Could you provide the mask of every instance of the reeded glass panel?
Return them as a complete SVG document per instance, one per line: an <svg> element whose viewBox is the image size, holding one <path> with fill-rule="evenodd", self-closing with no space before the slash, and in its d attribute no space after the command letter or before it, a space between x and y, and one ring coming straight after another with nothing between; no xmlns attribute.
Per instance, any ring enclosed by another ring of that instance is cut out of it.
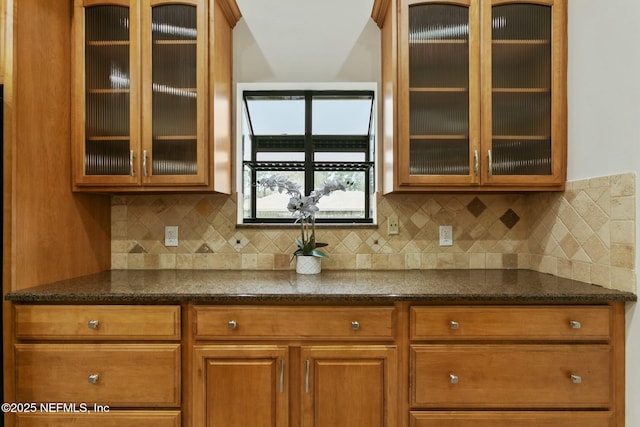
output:
<svg viewBox="0 0 640 427"><path fill-rule="evenodd" d="M197 173L197 44L196 7L185 5L162 5L152 9L152 68L153 110L152 121L153 143L152 170L154 175L188 175Z"/></svg>
<svg viewBox="0 0 640 427"><path fill-rule="evenodd" d="M459 6L436 4L424 4L409 7L409 73L410 97L409 102L410 118L410 173L416 175L469 175L469 8Z"/></svg>
<svg viewBox="0 0 640 427"><path fill-rule="evenodd" d="M130 173L130 139L129 50L129 8L117 6L93 6L85 9L86 28L85 39L85 115L85 174L90 175L126 175Z"/></svg>
<svg viewBox="0 0 640 427"><path fill-rule="evenodd" d="M542 5L512 4L492 7L492 85L493 89L492 102L492 113L493 139L492 143L493 165L493 175L551 175L551 7Z"/></svg>
<svg viewBox="0 0 640 427"><path fill-rule="evenodd" d="M467 140L433 139L412 139L410 147L410 173L413 175L436 174L443 175L465 175L469 174L468 155L469 149Z"/></svg>

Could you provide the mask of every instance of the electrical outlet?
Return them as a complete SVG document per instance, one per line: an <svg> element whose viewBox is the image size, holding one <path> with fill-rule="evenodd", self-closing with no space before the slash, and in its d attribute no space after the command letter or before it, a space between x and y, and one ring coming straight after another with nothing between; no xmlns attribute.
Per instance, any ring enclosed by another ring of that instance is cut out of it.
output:
<svg viewBox="0 0 640 427"><path fill-rule="evenodd" d="M452 226L448 225L444 226L440 226L439 229L439 242L440 246L452 246L453 244L453 239Z"/></svg>
<svg viewBox="0 0 640 427"><path fill-rule="evenodd" d="M397 215L390 215L388 218L387 222L388 228L388 234L391 235L399 234L399 220Z"/></svg>
<svg viewBox="0 0 640 427"><path fill-rule="evenodd" d="M165 229L165 246L168 247L177 247L179 242L178 235L178 226L166 226Z"/></svg>

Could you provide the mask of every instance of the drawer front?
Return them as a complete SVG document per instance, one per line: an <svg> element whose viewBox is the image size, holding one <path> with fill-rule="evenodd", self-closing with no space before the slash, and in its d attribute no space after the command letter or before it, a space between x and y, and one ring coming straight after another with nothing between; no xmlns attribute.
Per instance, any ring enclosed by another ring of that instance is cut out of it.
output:
<svg viewBox="0 0 640 427"><path fill-rule="evenodd" d="M530 340L608 340L611 334L610 329L611 310L609 306L538 306L534 307L510 306L477 307L473 306L434 307L411 307L411 324L410 331L412 340L437 340L488 339L505 340L509 339Z"/></svg>
<svg viewBox="0 0 640 427"><path fill-rule="evenodd" d="M167 406L174 407L180 405L180 344L15 344L16 368L16 397L18 402L62 402L107 405L111 407Z"/></svg>
<svg viewBox="0 0 640 427"><path fill-rule="evenodd" d="M81 305L16 305L16 336L20 339L56 339L127 340L180 340L180 306Z"/></svg>
<svg viewBox="0 0 640 427"><path fill-rule="evenodd" d="M121 427L125 426L146 427L180 427L181 423L180 418L180 411L111 411L97 413L93 412L93 405L88 408L92 413L86 413L73 414L65 413L21 413L17 415L17 420L16 427L67 427L71 426L78 427Z"/></svg>
<svg viewBox="0 0 640 427"><path fill-rule="evenodd" d="M276 338L303 339L307 338L322 339L375 340L393 340L395 333L395 309L391 307L270 307L244 306L228 306L222 307L196 306L194 309L196 322L195 335L196 339L231 339Z"/></svg>
<svg viewBox="0 0 640 427"><path fill-rule="evenodd" d="M586 345L411 345L411 406L415 408L609 408L612 399L611 360L610 348L605 345Z"/></svg>
<svg viewBox="0 0 640 427"><path fill-rule="evenodd" d="M476 412L471 411L467 412L411 412L410 419L410 427L542 427L546 426L559 427L614 427L614 417L612 413L607 411L597 412L547 412L543 411L529 412L519 412L507 411L495 412L491 411Z"/></svg>

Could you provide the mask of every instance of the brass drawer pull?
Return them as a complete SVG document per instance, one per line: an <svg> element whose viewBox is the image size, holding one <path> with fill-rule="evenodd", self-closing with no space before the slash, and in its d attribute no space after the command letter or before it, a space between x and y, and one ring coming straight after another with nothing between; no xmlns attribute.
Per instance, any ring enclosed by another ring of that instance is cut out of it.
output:
<svg viewBox="0 0 640 427"><path fill-rule="evenodd" d="M98 329L99 325L99 320L89 320L88 323L88 327L91 329Z"/></svg>
<svg viewBox="0 0 640 427"><path fill-rule="evenodd" d="M572 329L581 329L581 322L575 320L571 320L570 322L569 320L569 324Z"/></svg>
<svg viewBox="0 0 640 427"><path fill-rule="evenodd" d="M573 374L571 374L570 377L572 383L575 384L580 384L582 383L582 379L581 376Z"/></svg>
<svg viewBox="0 0 640 427"><path fill-rule="evenodd" d="M353 321L352 320L351 325L352 330L358 330L360 329L360 325L358 321Z"/></svg>
<svg viewBox="0 0 640 427"><path fill-rule="evenodd" d="M450 321L450 329L453 330L458 330L459 328L459 323L455 321Z"/></svg>
<svg viewBox="0 0 640 427"><path fill-rule="evenodd" d="M451 374L449 375L450 383L453 384L458 384L459 380L459 377L457 375Z"/></svg>
<svg viewBox="0 0 640 427"><path fill-rule="evenodd" d="M99 379L99 374L90 374L88 377L88 383L93 384L97 384Z"/></svg>
<svg viewBox="0 0 640 427"><path fill-rule="evenodd" d="M228 328L232 330L235 330L237 327L237 322L234 320L230 320L228 323Z"/></svg>

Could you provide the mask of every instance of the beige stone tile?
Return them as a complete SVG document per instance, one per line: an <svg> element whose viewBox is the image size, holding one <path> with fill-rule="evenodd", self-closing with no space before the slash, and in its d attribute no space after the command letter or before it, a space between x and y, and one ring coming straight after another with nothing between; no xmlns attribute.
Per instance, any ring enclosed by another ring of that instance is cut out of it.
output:
<svg viewBox="0 0 640 427"><path fill-rule="evenodd" d="M421 268L424 269L436 269L437 267L437 254L435 253L422 253L421 256Z"/></svg>
<svg viewBox="0 0 640 427"><path fill-rule="evenodd" d="M547 256L542 256L540 264L537 271L550 274L557 275L557 260L555 257Z"/></svg>
<svg viewBox="0 0 640 427"><path fill-rule="evenodd" d="M592 178L588 180L588 184L590 188L603 187L608 187L610 186L610 182L611 180L609 176L602 176L604 177L600 177Z"/></svg>
<svg viewBox="0 0 640 427"><path fill-rule="evenodd" d="M626 173L624 174L615 175L611 177L611 194L613 197L626 196L635 196L636 177L634 173Z"/></svg>
<svg viewBox="0 0 640 427"><path fill-rule="evenodd" d="M575 261L572 264L572 279L587 283L591 283L591 264L585 262Z"/></svg>
<svg viewBox="0 0 640 427"><path fill-rule="evenodd" d="M606 259L608 261L609 250L601 240L598 236L594 235L583 245L583 248L590 260L595 263L602 262Z"/></svg>
<svg viewBox="0 0 640 427"><path fill-rule="evenodd" d="M413 252L415 253L407 253L405 256L405 268L408 269L420 269L421 267L421 253L417 253Z"/></svg>
<svg viewBox="0 0 640 427"><path fill-rule="evenodd" d="M573 257L580 248L579 244L573 236L568 234L560 241L560 245L565 255L569 258Z"/></svg>
<svg viewBox="0 0 640 427"><path fill-rule="evenodd" d="M610 288L611 284L611 268L609 265L597 264L591 264L591 283L608 288Z"/></svg>
<svg viewBox="0 0 640 427"><path fill-rule="evenodd" d="M258 263L258 259L257 254L253 253L248 253L246 254L242 254L241 257L241 268L244 270L253 270L257 269Z"/></svg>
<svg viewBox="0 0 640 427"><path fill-rule="evenodd" d="M611 266L618 267L628 269L633 269L635 262L635 254L634 247L631 245L611 244Z"/></svg>
<svg viewBox="0 0 640 427"><path fill-rule="evenodd" d="M518 258L517 254L513 253L508 253L510 254L503 254L503 261L502 259L503 268L510 269L514 269L518 268Z"/></svg>
<svg viewBox="0 0 640 427"><path fill-rule="evenodd" d="M635 235L635 222L630 220L625 220L623 221L611 221L610 230L610 235L611 243L634 245L636 240Z"/></svg>
<svg viewBox="0 0 640 427"><path fill-rule="evenodd" d="M119 253L116 254L112 253L111 258L111 269L127 269L128 267L128 256L127 254Z"/></svg>
<svg viewBox="0 0 640 427"><path fill-rule="evenodd" d="M454 253L454 268L459 269L469 269L470 267L470 255L466 253Z"/></svg>
<svg viewBox="0 0 640 427"><path fill-rule="evenodd" d="M438 253L436 256L436 268L441 269L445 269L454 268L455 264L454 258L454 254L452 253Z"/></svg>
<svg viewBox="0 0 640 427"><path fill-rule="evenodd" d="M372 269L377 270L384 270L389 269L389 256L388 254L380 253L375 253L377 254L372 254L371 258L372 260Z"/></svg>
<svg viewBox="0 0 640 427"><path fill-rule="evenodd" d="M486 254L484 253L470 253L469 256L469 268L474 269L482 269L486 268Z"/></svg>
<svg viewBox="0 0 640 427"><path fill-rule="evenodd" d="M636 285L636 275L634 270L625 268L611 267L611 288L623 291L632 292L637 292Z"/></svg>
<svg viewBox="0 0 640 427"><path fill-rule="evenodd" d="M499 269L503 268L503 259L502 254L496 253L487 253L486 256L486 268L493 269Z"/></svg>
<svg viewBox="0 0 640 427"><path fill-rule="evenodd" d="M388 255L388 268L393 270L404 269L406 268L405 259L405 257L403 253L394 253Z"/></svg>
<svg viewBox="0 0 640 427"><path fill-rule="evenodd" d="M158 254L157 256L158 260L158 264L157 268L162 269L175 269L177 265L176 254L169 253L171 254Z"/></svg>
<svg viewBox="0 0 640 427"><path fill-rule="evenodd" d="M558 259L556 265L557 273L556 273L559 277L568 278L572 278L573 276L573 265L572 261L563 259Z"/></svg>
<svg viewBox="0 0 640 427"><path fill-rule="evenodd" d="M273 255L274 257L274 268L277 270L286 270L292 268L291 255L285 254L277 253Z"/></svg>
<svg viewBox="0 0 640 427"><path fill-rule="evenodd" d="M614 197L611 201L611 220L635 220L635 197Z"/></svg>
<svg viewBox="0 0 640 427"><path fill-rule="evenodd" d="M183 270L193 269L193 255L191 254L177 254L176 257L176 268L179 269L185 269Z"/></svg>
<svg viewBox="0 0 640 427"><path fill-rule="evenodd" d="M136 253L134 254L130 254L128 255L127 266L128 269L145 269L145 262L144 255L146 254L140 253Z"/></svg>
<svg viewBox="0 0 640 427"><path fill-rule="evenodd" d="M370 254L356 254L356 268L362 270L362 269L367 270L372 268L372 255Z"/></svg>

